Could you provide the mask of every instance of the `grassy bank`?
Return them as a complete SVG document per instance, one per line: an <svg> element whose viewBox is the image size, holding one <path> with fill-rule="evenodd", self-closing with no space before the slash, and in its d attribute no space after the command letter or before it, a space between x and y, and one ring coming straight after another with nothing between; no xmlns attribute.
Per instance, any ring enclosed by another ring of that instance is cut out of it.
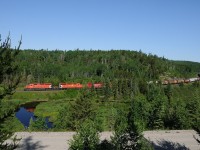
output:
<svg viewBox="0 0 200 150"><path fill-rule="evenodd" d="M53 91L17 91L10 97L9 98L9 99L20 100L28 100L33 101L42 100L46 100L46 101L50 100L67 99L71 98L72 99L77 97L79 93L79 90L62 90L64 91L59 90L55 91L57 90Z"/></svg>
<svg viewBox="0 0 200 150"><path fill-rule="evenodd" d="M74 100L79 97L82 91L78 90L67 90L65 91L19 91L15 92L12 96L5 98L7 99L6 101L18 107L23 104L31 102L42 101L36 107L34 114L39 117L49 117L50 121L54 122L56 121L59 114L59 110L70 105L71 102L72 104ZM116 113L116 109L120 107L124 107L123 104L120 104L113 101L109 101L103 102L102 103L101 98L94 100L94 103L96 106L97 117L100 122L102 125L102 130L112 130ZM17 123L15 119L15 125L20 127L15 129L22 132L24 129L19 126L23 125L18 121Z"/></svg>
<svg viewBox="0 0 200 150"><path fill-rule="evenodd" d="M31 102L42 101L36 107L35 112L34 112L36 116L43 117L50 117L50 121L55 121L59 110L62 106L63 104L67 105L68 101L73 100L79 96L79 91L77 90L54 91L28 91L18 90L12 95L6 96L2 102L2 109L1 110L6 112L7 110L8 109L12 111L16 110L20 105L25 104ZM15 131L22 131L25 129L24 128L20 121L13 115L13 116L8 119L8 121L6 121L4 126Z"/></svg>

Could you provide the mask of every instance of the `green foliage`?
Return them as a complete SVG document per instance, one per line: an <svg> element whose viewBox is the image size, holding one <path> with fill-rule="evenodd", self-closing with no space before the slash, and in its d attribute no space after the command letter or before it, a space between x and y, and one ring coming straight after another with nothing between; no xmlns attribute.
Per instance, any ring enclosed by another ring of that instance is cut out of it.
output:
<svg viewBox="0 0 200 150"><path fill-rule="evenodd" d="M94 150L98 149L98 145L100 141L99 138L98 130L94 122L90 120L85 120L79 127L76 134L73 136L73 140L70 141L70 150L79 150L77 149L84 150Z"/></svg>
<svg viewBox="0 0 200 150"><path fill-rule="evenodd" d="M31 117L29 128L30 131L46 131L48 129L45 118L41 117L37 117L34 121Z"/></svg>
<svg viewBox="0 0 200 150"><path fill-rule="evenodd" d="M9 145L5 145L4 141L11 137L13 133L12 134L13 130L8 130L4 125L8 118L12 115L13 111L12 107L10 106L9 106L5 108L2 104L2 100L5 96L9 94L13 94L13 91L16 87L19 82L19 77L17 74L17 66L15 63L16 56L18 55L20 46L21 44L21 40L17 49L13 50L11 47L11 41L9 35L6 40L0 44L0 149L6 149L11 147ZM0 38L0 42L1 42L1 36Z"/></svg>
<svg viewBox="0 0 200 150"><path fill-rule="evenodd" d="M151 108L149 111L148 122L148 127L151 129L162 129L164 126L164 117L166 108L167 100L165 97L164 93L158 86L152 85L149 87L148 96L148 101L150 102Z"/></svg>
<svg viewBox="0 0 200 150"><path fill-rule="evenodd" d="M35 110L34 113L37 116L44 117L42 118L49 117L50 117L49 120L53 122L55 121L59 113L59 111L61 111L63 107L63 106L67 106L69 105L69 101L65 100L53 100L45 102L38 104L40 105L37 105Z"/></svg>
<svg viewBox="0 0 200 150"><path fill-rule="evenodd" d="M59 111L58 120L55 124L55 127L58 128L74 130L76 130L78 126L86 120L88 119L93 120L95 119L96 114L94 102L94 97L91 92L84 90L82 91L82 95L69 105L64 107Z"/></svg>
<svg viewBox="0 0 200 150"><path fill-rule="evenodd" d="M193 99L186 102L186 109L188 112L188 116L189 120L191 123L191 127L198 128L200 124L200 94L198 90L195 90L192 96L193 98Z"/></svg>
<svg viewBox="0 0 200 150"><path fill-rule="evenodd" d="M41 91L37 92L29 91L24 92L24 91L15 92L11 97L11 99L18 100L27 100L36 101L41 100L39 101L50 100L56 100L65 99L69 100L70 99L74 99L78 97L79 91L75 90L64 90L62 91Z"/></svg>
<svg viewBox="0 0 200 150"><path fill-rule="evenodd" d="M23 50L18 57L18 62L21 74L22 74L22 81L24 85L31 82L50 82L54 84L54 85L58 85L58 82L82 82L84 83L93 81L94 82L103 81L105 78L108 82L114 79L129 79L133 77L137 79L140 78L144 81L149 80L158 79L160 75L166 72L170 62L164 59L160 59L160 58L154 55L147 55L141 52L120 50L104 51L79 51L48 51L42 50L38 51L30 50ZM28 62L35 62L33 63L26 63Z"/></svg>
<svg viewBox="0 0 200 150"><path fill-rule="evenodd" d="M19 52L19 48L21 44L21 40L17 49L13 50L11 47L11 40L9 36L8 36L6 40L2 43L1 43L0 48L0 83L1 93L0 97L1 99L7 94L12 94L13 90L14 88L15 90L17 83L18 85L19 79L20 78L16 75L17 73L17 66L15 63L16 56L17 56ZM0 41L1 42L1 38Z"/></svg>
<svg viewBox="0 0 200 150"><path fill-rule="evenodd" d="M21 123L15 116L11 115L12 116L7 117L4 122L4 123L1 124L1 129L2 131L11 132L15 132L24 131L24 127Z"/></svg>
<svg viewBox="0 0 200 150"><path fill-rule="evenodd" d="M172 86L173 85L169 84L164 88L165 95L166 95L168 99L168 103L170 104L171 103L172 93Z"/></svg>
<svg viewBox="0 0 200 150"><path fill-rule="evenodd" d="M200 66L198 62L182 61L173 61L172 63L174 64L176 68L175 69L179 76L181 77L190 78L192 76L197 76L197 74L200 70Z"/></svg>
<svg viewBox="0 0 200 150"><path fill-rule="evenodd" d="M152 109L151 104L144 95L140 94L139 94L135 96L133 101L131 101L134 113L135 119L141 123L143 123L143 125L144 129L148 127L149 124L148 123L151 110Z"/></svg>
<svg viewBox="0 0 200 150"><path fill-rule="evenodd" d="M186 85L188 86L180 87L174 87L172 91L171 103L166 105L167 109L166 108L164 120L165 128L172 129L191 129L192 127L197 125L199 116L199 111L200 109L199 104L199 100L200 90L194 87L192 86L194 85Z"/></svg>
<svg viewBox="0 0 200 150"><path fill-rule="evenodd" d="M141 122L137 121L135 117L134 105L132 104L127 115L125 112L121 111L119 111L119 113L115 123L115 128L114 137L111 137L114 148L114 149L118 150L125 149L130 149L130 150L134 149L138 150L145 149L151 149L147 145L143 139L142 132L143 126L142 128Z"/></svg>
<svg viewBox="0 0 200 150"><path fill-rule="evenodd" d="M68 130L72 130L72 129L71 125L72 127L70 120L71 122L71 113L69 109L69 105L65 106L64 106L59 109L59 111L56 121L54 123L55 130L56 128L57 130L60 129ZM74 125L73 126L74 128Z"/></svg>

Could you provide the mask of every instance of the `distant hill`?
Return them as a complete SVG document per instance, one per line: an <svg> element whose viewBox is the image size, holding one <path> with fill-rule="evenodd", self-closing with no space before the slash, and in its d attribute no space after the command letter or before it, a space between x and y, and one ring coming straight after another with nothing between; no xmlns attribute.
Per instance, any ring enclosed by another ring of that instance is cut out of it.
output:
<svg viewBox="0 0 200 150"><path fill-rule="evenodd" d="M197 76L197 74L200 70L200 63L191 62L185 61L171 61L161 57L155 55L142 53L141 51L115 50L108 51L94 50L90 51L84 50L64 51L54 50L56 51L38 50L22 50L19 55L17 63L18 63L20 69L20 73L22 77L22 83L26 84L32 82L51 82L57 84L60 82L78 82L97 81L119 79L129 79L137 81L142 81L157 80L169 77L190 77Z"/></svg>
<svg viewBox="0 0 200 150"><path fill-rule="evenodd" d="M200 63L196 62L186 61L173 61L173 63L176 67L177 71L178 72L184 76L189 77L193 76L197 76L197 75L200 71Z"/></svg>

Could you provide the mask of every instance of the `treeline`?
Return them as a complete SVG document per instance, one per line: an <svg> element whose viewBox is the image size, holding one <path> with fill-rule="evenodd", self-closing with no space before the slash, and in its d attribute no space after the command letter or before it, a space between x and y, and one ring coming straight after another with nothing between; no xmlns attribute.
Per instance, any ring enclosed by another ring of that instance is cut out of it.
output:
<svg viewBox="0 0 200 150"><path fill-rule="evenodd" d="M200 64L198 62L184 61L173 61L173 63L176 67L176 72L180 72L178 73L185 77L191 77L197 75L195 74L199 72L200 74Z"/></svg>
<svg viewBox="0 0 200 150"><path fill-rule="evenodd" d="M54 84L58 84L58 82L79 81L83 82L88 80L92 80L97 81L107 79L111 80L114 79L137 79L145 81L158 79L161 75L166 76L172 70L174 70L172 63L164 58L160 58L155 55L148 55L141 52L131 51L116 50L106 51L99 51L101 50L93 51L83 51L79 50L71 51L48 51L42 50L38 51L32 50L24 50L19 53L18 59L18 63L22 77L22 81L25 83L36 82L53 82ZM172 76L174 74L169 74Z"/></svg>
<svg viewBox="0 0 200 150"><path fill-rule="evenodd" d="M32 82L51 82L55 84L62 81L62 82L75 81L86 82L87 80L100 81L107 79L111 80L114 79L132 79L145 81L156 80L167 78L180 77L190 77L196 75L199 70L200 70L199 63L187 62L180 62L170 61L164 58L160 58L155 55L142 53L141 51L114 50L108 51L93 50L89 51L82 50L66 51L57 51L38 50L40 51L32 50L24 50L20 52L17 60L22 78L22 82L25 84Z"/></svg>

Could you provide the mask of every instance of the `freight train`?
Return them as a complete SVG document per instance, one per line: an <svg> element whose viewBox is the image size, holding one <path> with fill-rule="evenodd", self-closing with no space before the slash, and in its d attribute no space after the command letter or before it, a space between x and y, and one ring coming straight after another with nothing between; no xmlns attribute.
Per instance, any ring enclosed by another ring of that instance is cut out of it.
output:
<svg viewBox="0 0 200 150"><path fill-rule="evenodd" d="M162 81L163 86L164 85L171 84L175 84L186 83L190 83L198 81L200 81L200 77L195 77L195 78L181 79L176 79L166 80Z"/></svg>
<svg viewBox="0 0 200 150"><path fill-rule="evenodd" d="M60 84L56 87L53 86L52 83L33 83L29 84L24 87L24 91L37 91L54 90L61 90L74 89L78 89L89 88L87 89L96 88L94 89L104 88L103 83L92 83L90 82L86 84L76 83L58 83ZM198 81L200 81L200 74L198 74L199 77L184 79L172 79L160 81L162 85L175 84L186 83L190 83ZM154 83L153 81L149 81L148 84L150 84ZM159 83L157 80L155 83Z"/></svg>
<svg viewBox="0 0 200 150"><path fill-rule="evenodd" d="M29 84L24 87L24 91L39 91L54 90L59 90L74 89L90 88L96 88L94 89L102 88L103 86L103 84L101 83L89 83L85 84L77 83L59 83L59 86L57 87L55 87L51 84L53 83L33 83Z"/></svg>

